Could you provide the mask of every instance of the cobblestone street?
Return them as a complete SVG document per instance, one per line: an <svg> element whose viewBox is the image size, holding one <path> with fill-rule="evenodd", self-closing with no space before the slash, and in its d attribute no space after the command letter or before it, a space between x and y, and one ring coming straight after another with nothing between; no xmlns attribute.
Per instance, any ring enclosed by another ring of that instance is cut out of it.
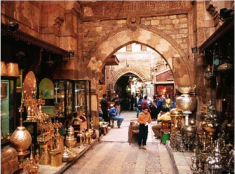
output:
<svg viewBox="0 0 235 174"><path fill-rule="evenodd" d="M147 145L147 150L139 149L137 142L137 137L133 140L133 144L129 145L128 141L128 127L130 123L130 120L136 120L136 112L134 111L132 112L122 112L121 116L125 118L123 123L120 129L117 128L116 123L114 128L109 130L108 134L102 137L101 138L99 143L94 146L77 161L76 161L74 165L68 169L65 173L68 174L111 174L109 173L118 174L169 174L173 174L173 168L171 164L171 160L166 148L164 144L160 144L160 140L155 139L150 125L149 130ZM152 122L151 126L152 125L156 124L156 122Z"/></svg>

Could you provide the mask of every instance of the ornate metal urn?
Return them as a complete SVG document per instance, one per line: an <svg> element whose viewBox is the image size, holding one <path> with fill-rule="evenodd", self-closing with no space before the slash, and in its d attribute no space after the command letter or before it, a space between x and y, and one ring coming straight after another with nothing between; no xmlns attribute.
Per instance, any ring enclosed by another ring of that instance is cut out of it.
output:
<svg viewBox="0 0 235 174"><path fill-rule="evenodd" d="M23 126L22 121L22 117L23 107L19 107L19 111L21 116L20 121L20 126L18 126L11 136L10 141L13 146L17 151L20 155L21 152L23 154L27 152L27 150L31 144L32 140L32 138L30 134L27 129Z"/></svg>
<svg viewBox="0 0 235 174"><path fill-rule="evenodd" d="M191 112L195 109L196 105L196 99L194 95L190 95L189 93L193 91L195 89L196 85L192 87L178 87L176 84L176 89L183 94L177 97L176 98L176 107L184 111L191 111Z"/></svg>
<svg viewBox="0 0 235 174"><path fill-rule="evenodd" d="M73 148L73 146L74 148L77 142L74 136L74 129L71 125L68 129L68 136L66 136L66 140L65 143L69 149Z"/></svg>
<svg viewBox="0 0 235 174"><path fill-rule="evenodd" d="M196 98L194 96L187 94L182 94L182 95L176 98L176 107L184 111L193 111L195 109L196 105Z"/></svg>

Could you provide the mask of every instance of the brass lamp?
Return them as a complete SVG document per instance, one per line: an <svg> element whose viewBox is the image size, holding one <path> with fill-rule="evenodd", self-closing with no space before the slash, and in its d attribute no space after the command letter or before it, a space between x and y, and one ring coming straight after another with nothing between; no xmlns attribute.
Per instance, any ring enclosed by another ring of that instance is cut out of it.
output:
<svg viewBox="0 0 235 174"><path fill-rule="evenodd" d="M7 63L6 68L7 66L7 76L18 77L19 75L19 68L17 63Z"/></svg>

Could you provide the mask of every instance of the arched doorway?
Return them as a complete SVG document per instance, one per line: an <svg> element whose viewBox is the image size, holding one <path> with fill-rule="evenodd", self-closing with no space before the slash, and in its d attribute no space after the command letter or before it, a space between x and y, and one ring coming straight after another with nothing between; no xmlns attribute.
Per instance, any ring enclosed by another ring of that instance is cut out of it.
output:
<svg viewBox="0 0 235 174"><path fill-rule="evenodd" d="M143 81L136 75L132 73L125 73L127 74L123 74L120 78L117 79L115 84L114 87L113 97L112 98L116 95L114 94L118 94L120 99L121 99L121 106L122 110L133 110L134 99L137 94L139 93L143 94Z"/></svg>
<svg viewBox="0 0 235 174"><path fill-rule="evenodd" d="M190 61L184 52L181 48L179 44L178 44L170 37L159 31L155 32L139 28L134 31L128 29L120 32L116 33L100 43L97 46L92 52L91 59L88 64L88 68L91 72L90 74L90 78L98 78L100 73L106 62L106 59L120 48L132 42L140 43L146 45L150 47L160 54L167 62L172 62L172 65L169 64L169 66L172 71L174 77L175 83L179 86L191 86L193 83L193 70L190 64Z"/></svg>

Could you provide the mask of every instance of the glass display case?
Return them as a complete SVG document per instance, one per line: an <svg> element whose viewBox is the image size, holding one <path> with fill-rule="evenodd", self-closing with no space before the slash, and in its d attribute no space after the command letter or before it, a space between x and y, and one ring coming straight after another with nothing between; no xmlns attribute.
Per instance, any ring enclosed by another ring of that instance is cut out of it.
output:
<svg viewBox="0 0 235 174"><path fill-rule="evenodd" d="M74 111L78 113L78 115L80 115L85 116L87 120L88 128L90 128L91 112L91 85L89 80L75 80L74 83Z"/></svg>
<svg viewBox="0 0 235 174"><path fill-rule="evenodd" d="M13 131L14 131L15 125L15 119L17 110L16 109L15 94L16 96L16 78L10 78L1 76L1 144L5 144L5 143L9 142L10 136Z"/></svg>
<svg viewBox="0 0 235 174"><path fill-rule="evenodd" d="M55 92L54 90L54 95L55 101L54 99L55 104L56 112L57 113L59 117L63 118L70 114L72 114L73 110L73 105L74 107L73 100L73 82L72 80L60 79L55 79L54 82L54 86Z"/></svg>

